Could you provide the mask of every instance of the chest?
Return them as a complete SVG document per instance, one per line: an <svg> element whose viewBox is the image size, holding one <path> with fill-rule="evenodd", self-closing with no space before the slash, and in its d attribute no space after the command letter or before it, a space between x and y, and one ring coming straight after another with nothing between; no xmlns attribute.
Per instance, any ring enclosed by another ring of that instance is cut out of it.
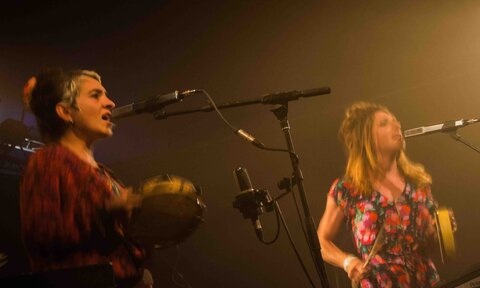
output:
<svg viewBox="0 0 480 288"><path fill-rule="evenodd" d="M351 221L352 229L360 233L369 231L374 234L383 224L388 232L395 233L402 231L406 233L411 230L423 230L429 222L430 212L430 208L427 195L422 190L414 190L408 183L394 202L383 194L376 191L370 197L364 197L360 196L351 203L349 212Z"/></svg>
<svg viewBox="0 0 480 288"><path fill-rule="evenodd" d="M406 188L406 183L402 178L398 177L396 178L388 179L384 179L386 180L380 182L376 182L374 185L375 193L377 193L381 195L386 198L389 202L395 202L404 192Z"/></svg>

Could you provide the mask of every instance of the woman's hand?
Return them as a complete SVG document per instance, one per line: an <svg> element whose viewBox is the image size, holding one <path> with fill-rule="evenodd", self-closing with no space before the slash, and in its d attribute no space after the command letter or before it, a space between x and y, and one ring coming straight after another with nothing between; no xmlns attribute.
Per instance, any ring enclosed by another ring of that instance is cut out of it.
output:
<svg viewBox="0 0 480 288"><path fill-rule="evenodd" d="M432 216L427 227L427 235L434 236L437 234L437 225L436 221L438 221L433 217ZM458 228L458 226L453 210L450 208L446 208L448 211L449 221L451 225L452 232L456 232Z"/></svg>
<svg viewBox="0 0 480 288"><path fill-rule="evenodd" d="M123 211L130 215L133 210L141 205L142 197L143 196L133 193L133 188L129 187L127 188L123 188L119 189L119 196L114 196L110 198L105 201L105 207L107 211L112 212L119 211Z"/></svg>
<svg viewBox="0 0 480 288"><path fill-rule="evenodd" d="M356 257L354 257L345 268L346 273L347 272L348 276L352 281L357 282L357 283L367 275L369 271L368 267L364 267L364 261Z"/></svg>
<svg viewBox="0 0 480 288"><path fill-rule="evenodd" d="M450 209L448 210L451 224L452 228L452 231L455 232L457 231L458 227L456 219L454 213L452 209Z"/></svg>

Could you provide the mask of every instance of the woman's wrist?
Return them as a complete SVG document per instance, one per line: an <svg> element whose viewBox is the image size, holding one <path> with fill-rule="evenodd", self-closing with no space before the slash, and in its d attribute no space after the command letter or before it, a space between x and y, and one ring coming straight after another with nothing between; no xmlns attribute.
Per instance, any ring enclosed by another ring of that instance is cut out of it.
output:
<svg viewBox="0 0 480 288"><path fill-rule="evenodd" d="M350 265L352 260L356 258L357 257L351 254L348 254L344 259L342 264L343 266L344 271L348 272L347 271L349 270L347 270L349 265Z"/></svg>

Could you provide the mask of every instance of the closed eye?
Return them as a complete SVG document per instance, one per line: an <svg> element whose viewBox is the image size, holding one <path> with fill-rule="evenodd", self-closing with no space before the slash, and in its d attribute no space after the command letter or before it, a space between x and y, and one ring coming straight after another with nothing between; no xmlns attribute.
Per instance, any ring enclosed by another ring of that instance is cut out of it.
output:
<svg viewBox="0 0 480 288"><path fill-rule="evenodd" d="M99 89L95 89L91 91L90 92L90 96L96 99L99 99L105 92Z"/></svg>
<svg viewBox="0 0 480 288"><path fill-rule="evenodd" d="M389 120L387 119L383 119L382 121L381 119L380 126L384 126L388 124Z"/></svg>

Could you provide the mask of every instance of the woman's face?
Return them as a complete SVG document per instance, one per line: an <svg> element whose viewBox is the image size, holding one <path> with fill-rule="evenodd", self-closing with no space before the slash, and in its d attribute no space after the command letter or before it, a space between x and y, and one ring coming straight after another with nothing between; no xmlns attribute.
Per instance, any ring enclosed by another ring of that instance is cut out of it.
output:
<svg viewBox="0 0 480 288"><path fill-rule="evenodd" d="M374 115L374 120L373 124L372 133L376 147L377 154L381 154L386 155L391 154L395 154L402 149L403 141L400 122L391 114L387 112L383 111L377 111Z"/></svg>
<svg viewBox="0 0 480 288"><path fill-rule="evenodd" d="M112 132L113 124L110 120L111 112L115 105L113 101L108 98L104 87L96 80L90 77L82 76L80 79L80 85L79 94L76 99L76 104L79 109L73 109L72 118L74 123L73 128L76 133L87 141L93 142L98 139L111 136L114 133Z"/></svg>

